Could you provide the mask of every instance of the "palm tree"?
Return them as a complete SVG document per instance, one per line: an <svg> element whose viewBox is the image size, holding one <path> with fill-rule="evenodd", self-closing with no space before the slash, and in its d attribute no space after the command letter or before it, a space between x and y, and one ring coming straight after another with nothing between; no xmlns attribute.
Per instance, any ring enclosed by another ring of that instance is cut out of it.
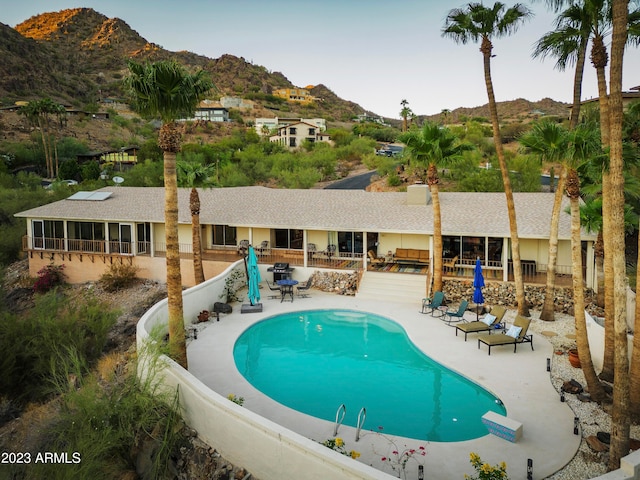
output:
<svg viewBox="0 0 640 480"><path fill-rule="evenodd" d="M442 109L440 114L442 122L445 126L447 124L451 115L451 110L449 109Z"/></svg>
<svg viewBox="0 0 640 480"><path fill-rule="evenodd" d="M596 130L587 125L580 125L571 132L565 132L561 147L564 151L567 169L566 192L570 200L571 216L572 283L573 287L575 328L576 328L576 340L580 361L591 398L595 401L600 402L605 398L605 392L597 376L592 362L587 332L584 305L584 285L582 273L582 262L580 208L580 180L577 169L577 164L587 158L598 153L600 147Z"/></svg>
<svg viewBox="0 0 640 480"><path fill-rule="evenodd" d="M194 278L196 284L203 283L205 279L202 261L202 251L201 232L199 214L200 216L200 198L196 186L213 186L214 184L210 179L215 173L215 165L205 165L201 163L192 161L177 161L178 177L178 183L182 186L191 188L190 197L190 207L192 222L192 246L193 256Z"/></svg>
<svg viewBox="0 0 640 480"><path fill-rule="evenodd" d="M451 10L447 16L442 34L451 38L458 43L481 42L480 50L483 56L484 74L496 153L500 167L506 198L510 226L511 248L518 312L521 316L529 316L529 311L525 296L520 255L520 248L515 208L512 189L503 149L497 110L491 75L491 62L493 46L492 39L508 35L516 31L519 25L533 15L525 5L517 4L510 8L506 8L504 4L497 2L491 7L486 7L481 3L469 3L465 7Z"/></svg>
<svg viewBox="0 0 640 480"><path fill-rule="evenodd" d="M558 241L559 221L566 174L566 170L561 163L558 183L555 194L551 217L545 298L540 316L540 320L553 321L555 313L555 287ZM535 124L529 132L520 137L519 141L527 150L539 155L543 161L560 162L564 159L563 144L566 133L562 127L554 122L545 121Z"/></svg>
<svg viewBox="0 0 640 480"><path fill-rule="evenodd" d="M626 267L625 263L624 210L623 139L622 135L623 117L622 86L622 73L624 49L627 42L627 34L629 14L628 8L629 0L612 0L612 24L613 28L611 46L610 87L610 159L609 164L610 194L604 198L610 198L610 203L605 205L604 215L610 217L611 231L605 231L605 247L609 236L609 243L612 247L611 253L614 275L614 347L615 353L612 416L609 469L619 469L621 458L629 452L630 430L630 423L628 414L630 393L626 314Z"/></svg>
<svg viewBox="0 0 640 480"><path fill-rule="evenodd" d="M434 291L442 291L443 260L442 255L442 224L439 194L439 186L438 167L451 162L459 158L463 151L473 148L469 145L460 143L458 138L447 128L429 122L424 125L420 131L412 131L400 135L399 140L406 144L409 153L416 164L428 167L426 181L430 189L433 207L434 228L433 267Z"/></svg>
<svg viewBox="0 0 640 480"><path fill-rule="evenodd" d="M581 105L581 91L587 47L590 34L588 15L583 5L571 4L567 9L559 14L555 21L555 30L547 33L536 43L532 57L542 57L552 56L557 57L556 68L563 72L567 66L575 65L573 92L573 100L570 121L570 129L576 128L579 117Z"/></svg>
<svg viewBox="0 0 640 480"><path fill-rule="evenodd" d="M65 108L61 105L48 98L32 101L19 109L19 114L25 115L31 124L37 125L40 131L47 173L47 178L55 178L58 174L58 170L57 151L55 137L52 137L51 116L54 115L59 119L66 114Z"/></svg>
<svg viewBox="0 0 640 480"><path fill-rule="evenodd" d="M125 80L125 84L133 99L133 106L144 117L159 117L163 122L159 135L158 144L163 151L165 192L165 228L168 306L169 354L181 365L187 369L187 360L182 296L182 286L178 237L178 206L176 160L176 155L180 148L180 134L175 121L182 116L192 116L199 102L213 85L204 70L191 74L175 61L161 61L154 63L139 64L130 60L128 66L130 74Z"/></svg>
<svg viewBox="0 0 640 480"><path fill-rule="evenodd" d="M411 116L412 112L410 108L408 106L407 108L408 102L405 98L400 103L402 107L400 114L403 119L403 123L402 132L406 132L408 128L408 124L407 120L409 116Z"/></svg>

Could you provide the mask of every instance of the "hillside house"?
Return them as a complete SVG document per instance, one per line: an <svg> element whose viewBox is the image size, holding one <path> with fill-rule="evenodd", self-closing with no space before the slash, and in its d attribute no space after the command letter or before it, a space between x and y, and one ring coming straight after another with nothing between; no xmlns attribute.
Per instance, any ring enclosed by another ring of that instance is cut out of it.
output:
<svg viewBox="0 0 640 480"><path fill-rule="evenodd" d="M196 109L193 117L180 119L179 121L198 121L225 122L229 121L229 110L220 104L209 100L203 100Z"/></svg>
<svg viewBox="0 0 640 480"><path fill-rule="evenodd" d="M277 97L282 98L290 102L294 102L304 104L308 104L313 103L316 99L307 89L301 88L284 88L280 89L277 89L272 92L273 95Z"/></svg>
<svg viewBox="0 0 640 480"><path fill-rule="evenodd" d="M323 132L315 125L304 122L297 122L288 125L279 127L276 134L269 137L269 140L274 143L278 143L283 146L289 149L295 149L300 148L305 140L312 143L319 142L331 143L329 135Z"/></svg>
<svg viewBox="0 0 640 480"><path fill-rule="evenodd" d="M314 125L322 132L326 131L326 120L322 118L308 118L310 119L294 117L279 117L267 118L264 117L260 118L255 118L254 127L259 136L263 136L270 135L276 132L278 128L295 123L302 122Z"/></svg>
<svg viewBox="0 0 640 480"><path fill-rule="evenodd" d="M239 258L239 246L243 240L256 246L267 245L259 251L259 263L287 262L293 267L359 271L364 273L374 265L368 261L368 252L385 257L391 267L407 259L400 256L417 252L425 255L416 271L423 275L433 267L433 217L429 191L427 185L410 185L406 192L368 192L360 190L290 189L273 189L257 186L199 190L201 205L200 221L205 276L211 279ZM138 267L138 277L159 281L166 280L163 188L112 186L89 192L79 192L66 199L18 213L16 217L25 219L26 234L23 239L23 249L27 253L31 276L48 264L64 264L69 281L75 283L98 280L114 262L126 262ZM444 275L472 279L476 258L481 260L487 280L507 281L512 279L509 224L504 193L441 192L444 257L448 264ZM548 253L549 225L554 195L547 193L514 193L525 282L545 284ZM194 285L191 242L190 188L179 189L179 237L183 284ZM557 275L566 282L571 278L570 217L563 207L559 227ZM587 287L596 288L593 245L597 237L583 230L584 266L583 276Z"/></svg>

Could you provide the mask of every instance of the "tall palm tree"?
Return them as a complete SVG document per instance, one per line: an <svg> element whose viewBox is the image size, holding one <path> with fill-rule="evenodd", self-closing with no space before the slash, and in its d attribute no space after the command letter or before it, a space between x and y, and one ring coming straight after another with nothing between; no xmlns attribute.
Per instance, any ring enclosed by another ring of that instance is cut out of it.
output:
<svg viewBox="0 0 640 480"><path fill-rule="evenodd" d="M506 8L504 4L497 2L491 7L486 7L481 3L469 3L465 7L451 10L447 16L442 34L451 38L458 43L481 42L480 50L483 56L484 75L497 158L499 163L506 197L510 226L511 248L518 313L524 316L529 316L529 311L525 296L520 255L520 248L515 208L512 189L503 149L496 103L491 75L491 62L493 46L491 38L499 38L515 32L521 23L532 16L531 12L525 5L517 4L510 8Z"/></svg>
<svg viewBox="0 0 640 480"><path fill-rule="evenodd" d="M427 166L427 174L426 181L429 186L432 198L434 223L433 271L433 291L442 291L443 260L442 255L442 224L439 194L439 184L438 167L458 159L463 151L472 149L470 145L460 143L459 139L447 128L429 122L424 124L421 130L402 133L399 138L406 146L409 153L414 161L414 165Z"/></svg>
<svg viewBox="0 0 640 480"><path fill-rule="evenodd" d="M590 25L588 14L582 4L571 4L567 9L559 14L555 21L555 30L547 33L536 43L533 54L534 58L552 56L557 58L556 68L562 72L569 66L575 65L573 89L573 100L570 121L570 128L574 129L578 122L581 105L581 90L588 43L590 35Z"/></svg>
<svg viewBox="0 0 640 480"><path fill-rule="evenodd" d="M33 125L37 125L40 131L47 173L47 178L55 178L58 174L58 167L56 141L51 126L51 117L55 116L59 119L66 114L65 108L61 105L48 98L32 101L19 109L18 113L24 115Z"/></svg>
<svg viewBox="0 0 640 480"><path fill-rule="evenodd" d="M609 167L610 185L609 205L605 204L605 217L610 216L611 229L608 233L605 229L605 238L610 235L611 252L614 275L614 347L615 353L612 416L609 469L619 469L621 458L629 453L630 430L629 411L629 370L626 315L626 276L624 226L623 220L624 210L624 188L622 135L623 117L622 86L622 72L624 51L627 39L629 13L628 8L629 0L612 0L612 29L610 79L610 156Z"/></svg>
<svg viewBox="0 0 640 480"><path fill-rule="evenodd" d="M555 194L551 217L545 298L540 316L540 320L553 321L555 314L555 286L558 243L558 236L559 222L566 175L566 170L561 162L557 187ZM532 129L519 139L520 144L528 150L540 156L543 161L562 162L564 158L563 144L566 133L558 123L544 121L535 124Z"/></svg>
<svg viewBox="0 0 640 480"><path fill-rule="evenodd" d="M191 74L175 61L161 61L153 63L139 64L129 60L129 75L125 80L125 84L133 99L133 106L144 117L159 117L163 122L159 135L158 144L163 151L165 192L165 227L168 309L169 347L170 355L183 367L187 368L186 348L178 235L178 200L177 189L176 156L181 147L180 132L175 121L182 116L192 116L199 102L214 85L203 70Z"/></svg>
<svg viewBox="0 0 640 480"><path fill-rule="evenodd" d="M581 194L580 189L580 180L577 169L578 163L595 154L599 154L600 147L597 130L587 125L580 125L571 132L566 132L564 136L563 147L565 154L567 170L566 193L570 200L571 216L572 283L573 287L575 328L576 328L576 340L580 361L591 398L600 403L605 397L604 389L597 376L592 362L587 332L584 305L584 285L582 273L582 261L580 207Z"/></svg>
<svg viewBox="0 0 640 480"><path fill-rule="evenodd" d="M411 109L407 106L409 102L405 99L403 99L400 103L402 107L400 114L403 119L403 121L402 132L406 132L408 128L408 118L412 113Z"/></svg>
<svg viewBox="0 0 640 480"><path fill-rule="evenodd" d="M180 186L191 188L190 197L190 209L192 221L192 245L194 274L195 284L203 283L205 279L202 260L202 249L200 219L200 198L196 187L206 187L215 185L210 179L215 175L215 165L207 165L193 161L179 161L177 162L178 176L178 182Z"/></svg>

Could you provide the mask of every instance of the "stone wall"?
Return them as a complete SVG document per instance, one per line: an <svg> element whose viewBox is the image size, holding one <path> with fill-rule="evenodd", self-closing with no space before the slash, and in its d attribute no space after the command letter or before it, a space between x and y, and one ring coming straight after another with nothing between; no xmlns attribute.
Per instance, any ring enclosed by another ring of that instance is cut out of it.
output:
<svg viewBox="0 0 640 480"><path fill-rule="evenodd" d="M312 276L312 286L322 291L336 293L342 295L354 296L356 294L359 282L360 276L359 272L342 272L334 271L316 270Z"/></svg>
<svg viewBox="0 0 640 480"><path fill-rule="evenodd" d="M517 308L515 284L511 282L490 282L482 289L486 305L502 305L513 308ZM474 288L471 280L445 280L443 289L448 302L454 304L463 299L472 300ZM562 287L556 287L554 304L556 312L573 315L573 293L572 288ZM544 302L546 286L542 285L525 285L525 296L531 310L541 310ZM604 316L603 310L595 305L595 293L590 289L585 289L585 308L591 315Z"/></svg>

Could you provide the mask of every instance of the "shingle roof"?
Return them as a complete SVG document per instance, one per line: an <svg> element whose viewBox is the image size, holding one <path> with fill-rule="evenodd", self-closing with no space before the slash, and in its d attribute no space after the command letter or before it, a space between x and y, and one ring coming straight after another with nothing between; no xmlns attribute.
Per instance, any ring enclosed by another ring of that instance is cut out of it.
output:
<svg viewBox="0 0 640 480"><path fill-rule="evenodd" d="M241 227L294 228L317 230L389 232L425 234L433 232L432 205L408 205L406 192L368 192L360 190L309 190L275 189L257 186L200 190L201 209L200 224L223 224ZM164 223L164 189L160 187L106 187L99 190L113 192L105 201L63 200L15 214L18 217L96 221ZM509 237L509 224L504 193L440 192L443 235L486 236ZM519 237L524 238L548 238L551 213L554 195L547 193L514 193L518 223ZM179 222L190 225L189 189L179 189ZM560 239L570 239L570 217L565 211L568 201L565 197L558 235ZM594 240L596 236L583 232L583 240Z"/></svg>

